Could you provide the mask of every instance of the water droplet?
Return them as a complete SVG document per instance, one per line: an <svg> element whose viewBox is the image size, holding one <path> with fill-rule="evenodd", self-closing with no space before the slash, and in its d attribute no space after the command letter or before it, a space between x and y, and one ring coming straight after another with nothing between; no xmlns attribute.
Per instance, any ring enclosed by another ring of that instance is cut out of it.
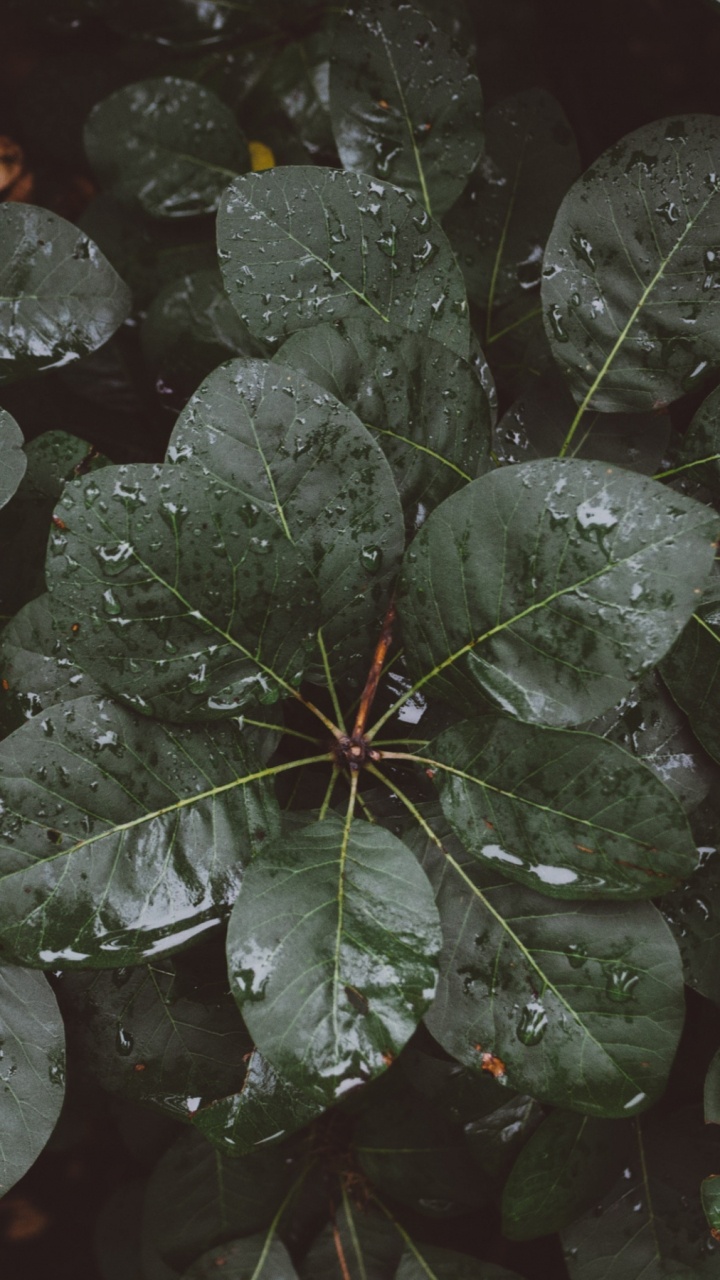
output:
<svg viewBox="0 0 720 1280"><path fill-rule="evenodd" d="M656 211L670 226L677 222L680 216L680 211L677 205L672 200L668 200L656 208Z"/></svg>
<svg viewBox="0 0 720 1280"><path fill-rule="evenodd" d="M589 240L578 232L575 232L571 237L570 243L577 258L583 260L593 271L596 265L593 250L593 246Z"/></svg>
<svg viewBox="0 0 720 1280"><path fill-rule="evenodd" d="M570 944L567 949L567 958L571 967L578 969L584 966L588 958L588 953L584 944Z"/></svg>
<svg viewBox="0 0 720 1280"><path fill-rule="evenodd" d="M555 337L558 342L565 342L569 341L569 337L564 328L562 310L558 304L553 304L548 311L548 316L549 322Z"/></svg>
<svg viewBox="0 0 720 1280"><path fill-rule="evenodd" d="M381 548L375 545L370 545L361 549L360 554L360 561L363 568L368 572L373 574L379 572L382 566L383 560L383 553Z"/></svg>
<svg viewBox="0 0 720 1280"><path fill-rule="evenodd" d="M131 1054L134 1046L134 1041L132 1036L120 1025L117 1030L115 1042L117 1052L125 1057Z"/></svg>
<svg viewBox="0 0 720 1280"><path fill-rule="evenodd" d="M536 1045L544 1036L548 1023L547 1012L539 999L533 998L523 1008L516 1030L517 1037L524 1044L530 1047Z"/></svg>
<svg viewBox="0 0 720 1280"><path fill-rule="evenodd" d="M397 250L397 229L394 224L391 224L390 230L382 236L376 241L377 246L387 257L394 257Z"/></svg>
<svg viewBox="0 0 720 1280"><path fill-rule="evenodd" d="M109 589L102 593L103 607L106 613L111 616L117 616L121 611L121 607L111 589Z"/></svg>
<svg viewBox="0 0 720 1280"><path fill-rule="evenodd" d="M605 993L610 1000L617 1003L625 1003L633 998L634 990L640 978L639 972L621 964L605 965L606 982Z"/></svg>

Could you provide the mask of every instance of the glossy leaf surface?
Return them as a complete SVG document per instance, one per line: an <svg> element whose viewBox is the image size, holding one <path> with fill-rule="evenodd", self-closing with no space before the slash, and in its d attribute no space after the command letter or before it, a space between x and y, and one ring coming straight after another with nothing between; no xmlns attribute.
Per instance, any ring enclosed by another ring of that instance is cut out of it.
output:
<svg viewBox="0 0 720 1280"><path fill-rule="evenodd" d="M720 762L720 594L713 583L703 601L692 617L678 642L662 666L661 674L676 702L688 716L695 735L716 762Z"/></svg>
<svg viewBox="0 0 720 1280"><path fill-rule="evenodd" d="M99 685L74 664L68 644L62 643L48 605L48 597L45 593L23 607L4 629L0 638L0 668L3 682L0 688L0 731L4 735L20 727L24 722L53 705L89 695L100 695L102 691Z"/></svg>
<svg viewBox="0 0 720 1280"><path fill-rule="evenodd" d="M705 485L716 495L720 490L720 388L715 388L703 402L693 417L689 427L682 440L682 444L677 464L689 479L696 480Z"/></svg>
<svg viewBox="0 0 720 1280"><path fill-rule="evenodd" d="M404 547L402 514L391 469L380 447L352 412L302 373L261 361L237 360L216 369L192 397L175 426L166 457L202 475L203 486L219 481L236 507L248 504L273 520L286 539L301 552L313 575L320 600L317 624L323 623L323 637L333 670L353 668L369 663Z"/></svg>
<svg viewBox="0 0 720 1280"><path fill-rule="evenodd" d="M2 1128L2 1142L0 1146L0 1195L4 1195L30 1168L49 1139L58 1119L63 1101L65 1081L65 1040L62 1019L51 987L43 974L4 965L0 967L0 1084L0 1124Z"/></svg>
<svg viewBox="0 0 720 1280"><path fill-rule="evenodd" d="M85 129L85 148L91 165L102 186L110 190L120 202L136 206L154 217L183 218L216 212L224 188L233 177L248 167L247 145L231 112L214 94L191 81L167 76L126 85L97 105L90 114Z"/></svg>
<svg viewBox="0 0 720 1280"><path fill-rule="evenodd" d="M329 1104L338 1094L380 1072L411 1035L435 992L440 931L431 888L409 849L387 831L365 822L353 822L350 828L332 814L321 823L290 831L247 870L243 889L231 917L228 934L228 960L233 990L256 1046L282 1076Z"/></svg>
<svg viewBox="0 0 720 1280"><path fill-rule="evenodd" d="M149 722L112 703L86 698L51 708L0 744L0 793L4 807L0 822L1 935L5 953L36 967L116 967L135 964L187 943L222 922L234 900L249 856L276 828L276 802L269 783L253 776L260 772L247 751L237 724L194 730Z"/></svg>
<svg viewBox="0 0 720 1280"><path fill-rule="evenodd" d="M717 815L704 806L691 817L697 835L700 863L698 869L680 888L664 896L658 904L675 937L682 959L686 983L716 1004L720 1004L720 930L717 923L720 910L720 862Z"/></svg>
<svg viewBox="0 0 720 1280"><path fill-rule="evenodd" d="M468 356L469 338L464 282L444 232L410 196L370 176L317 167L293 165L239 178L228 187L218 214L218 253L228 295L252 334L274 346L291 333L322 321L332 321L373 314L393 331L421 332L439 341L464 358Z"/></svg>
<svg viewBox="0 0 720 1280"><path fill-rule="evenodd" d="M448 866L439 883L438 898L445 941L438 994L425 1022L445 1051L469 1066L488 1069L494 1065L483 1054L501 1060L509 1085L547 1103L597 1116L624 1117L647 1105L662 1093L679 1038L684 1013L681 963L673 938L658 911L650 904L562 904L466 863L462 876Z"/></svg>
<svg viewBox="0 0 720 1280"><path fill-rule="evenodd" d="M57 512L65 527L54 531L46 570L54 615L73 642L73 659L116 696L146 714L177 720L201 720L235 713L249 701L278 698L278 682L300 681L313 641L312 625L318 611L314 582L304 559L276 520L201 469L136 464L105 471L67 486Z"/></svg>
<svg viewBox="0 0 720 1280"><path fill-rule="evenodd" d="M287 1251L279 1240L273 1239L267 1244L264 1234L252 1237L231 1241L206 1252L183 1274L183 1280L215 1280L220 1270L224 1280L297 1280L297 1275Z"/></svg>
<svg viewBox="0 0 720 1280"><path fill-rule="evenodd" d="M242 1090L221 1098L199 1109L193 1117L194 1126L227 1155L241 1156L258 1146L276 1142L302 1128L316 1118L322 1109L319 1104L280 1076L255 1049L248 1059Z"/></svg>
<svg viewBox="0 0 720 1280"><path fill-rule="evenodd" d="M95 244L69 222L46 209L24 204L2 203L0 213L0 383L67 364L100 347L125 320L130 310L130 295L127 287Z"/></svg>
<svg viewBox="0 0 720 1280"><path fill-rule="evenodd" d="M0 458L1 462L0 479L0 507L5 506L15 493L25 473L27 461L23 448L24 437L14 418L5 409L0 409Z"/></svg>
<svg viewBox="0 0 720 1280"><path fill-rule="evenodd" d="M555 898L651 898L690 874L697 860L693 838L682 807L651 770L621 749L594 735L540 728L492 715L451 727L427 746L426 757L440 765L434 779L445 815L468 852L485 865Z"/></svg>
<svg viewBox="0 0 720 1280"><path fill-rule="evenodd" d="M422 7L375 3L370 10L346 13L338 22L334 33L330 79L330 106L332 126L344 170L372 174L411 193L438 218L456 201L480 156L483 145L482 118L482 92L470 58L462 54L447 35L431 22Z"/></svg>
<svg viewBox="0 0 720 1280"><path fill-rule="evenodd" d="M445 501L427 520L406 554L400 581L398 603L413 675L424 681L436 673L432 690L465 706L489 695L502 709L525 720L553 725L577 724L615 704L643 674L663 657L692 614L711 570L716 519L702 506L666 490L653 481L589 461L540 461L500 470L478 479Z"/></svg>
<svg viewBox="0 0 720 1280"><path fill-rule="evenodd" d="M716 318L718 307L718 260L715 231L720 190L720 118L707 115L689 115L652 122L629 134L604 153L569 191L561 205L547 245L543 264L542 303L546 330L554 354L577 400L605 412L649 410L667 404L700 385L705 375L720 362L720 348Z"/></svg>

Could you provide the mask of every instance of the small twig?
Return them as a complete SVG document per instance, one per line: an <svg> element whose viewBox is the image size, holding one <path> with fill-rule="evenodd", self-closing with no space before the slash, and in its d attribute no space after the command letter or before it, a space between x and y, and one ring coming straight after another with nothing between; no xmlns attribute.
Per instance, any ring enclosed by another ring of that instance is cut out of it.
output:
<svg viewBox="0 0 720 1280"><path fill-rule="evenodd" d="M393 627L396 615L394 601L391 601L385 616L381 634L376 646L371 667L361 697L352 735L353 741L358 741L363 737L369 713L375 697L387 653L392 642Z"/></svg>

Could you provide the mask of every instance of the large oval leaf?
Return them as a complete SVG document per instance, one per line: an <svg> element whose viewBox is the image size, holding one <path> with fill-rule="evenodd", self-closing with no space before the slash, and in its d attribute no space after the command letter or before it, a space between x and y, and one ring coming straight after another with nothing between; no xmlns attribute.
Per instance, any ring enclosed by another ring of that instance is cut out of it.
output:
<svg viewBox="0 0 720 1280"><path fill-rule="evenodd" d="M685 629L680 639L662 666L661 674L676 702L688 716L694 732L702 744L715 761L720 762L720 592L714 583Z"/></svg>
<svg viewBox="0 0 720 1280"><path fill-rule="evenodd" d="M309 1123L319 1115L323 1108L314 1098L310 1098L281 1077L255 1048L249 1058L241 1091L215 1100L208 1105L200 1107L193 1116L194 1126L227 1155L241 1156L260 1145L264 1146L281 1140Z"/></svg>
<svg viewBox="0 0 720 1280"><path fill-rule="evenodd" d="M300 370L348 406L375 436L392 467L409 528L413 530L438 503L489 468L491 407L474 369L446 346L416 333L390 339L382 322L375 318L320 324L292 335L280 349L273 361Z"/></svg>
<svg viewBox="0 0 720 1280"><path fill-rule="evenodd" d="M464 722L445 731L423 751L423 760L437 769L435 780L444 813L466 849L482 863L555 898L651 898L690 875L697 861L693 837L681 805L648 767L611 743L593 735L537 727L494 716L483 716L478 720Z"/></svg>
<svg viewBox="0 0 720 1280"><path fill-rule="evenodd" d="M351 670L371 657L404 546L403 520L393 475L381 449L355 415L331 395L301 373L261 361L237 360L220 367L203 383L179 417L169 443L168 459L202 471L204 487L217 480L228 489L236 506L250 503L271 516L288 539L299 548L312 570L318 590L324 641L333 670Z"/></svg>
<svg viewBox="0 0 720 1280"><path fill-rule="evenodd" d="M555 356L583 410L589 405L604 412L649 410L668 403L697 386L710 367L720 363L720 300L716 227L720 192L720 116L698 115L656 121L630 133L601 156L568 192L560 208L544 255L542 302L547 334Z"/></svg>
<svg viewBox="0 0 720 1280"><path fill-rule="evenodd" d="M110 469L67 485L57 513L62 527L53 531L47 568L53 614L73 641L73 660L119 698L144 713L174 720L197 720L235 714L242 705L262 697L273 700L301 679L319 620L314 581L299 549L290 541L280 523L203 469L138 464Z"/></svg>
<svg viewBox="0 0 720 1280"><path fill-rule="evenodd" d="M92 351L108 340L130 313L131 301L129 290L94 243L69 222L46 209L28 205L7 202L0 205L0 382L62 366Z"/></svg>
<svg viewBox="0 0 720 1280"><path fill-rule="evenodd" d="M63 1023L52 989L43 974L3 965L0 969L0 1102L0 1124L2 1128L2 1142L0 1146L0 1195L4 1195L30 1168L49 1139L58 1120L64 1097L65 1073L65 1045Z"/></svg>
<svg viewBox="0 0 720 1280"><path fill-rule="evenodd" d="M665 490L659 483L597 463L554 460L523 464L483 476L444 502L422 527L406 556L399 585L399 606L412 673L424 684L434 676L432 690L466 706L488 696L507 711L526 720L553 725L579 724L616 703L640 677L663 657L692 614L712 568L717 518L701 505Z"/></svg>
<svg viewBox="0 0 720 1280"><path fill-rule="evenodd" d="M266 837L275 834L277 806L271 787L249 755L237 724L194 730L151 723L112 703L85 698L55 707L18 730L0 745L0 884L0 936L5 953L35 967L119 967L175 949L221 923L237 895L245 863Z"/></svg>
<svg viewBox="0 0 720 1280"><path fill-rule="evenodd" d="M330 82L331 121L340 158L346 170L373 174L414 194L435 217L444 213L459 196L482 152L482 92L469 55L461 53L448 36L431 22L421 6L396 5L384 0L368 12L348 11L338 19L333 39Z"/></svg>
<svg viewBox="0 0 720 1280"><path fill-rule="evenodd" d="M443 231L410 195L367 175L309 166L291 166L240 177L230 185L218 212L218 252L228 295L254 336L274 345L291 333L319 322L373 314L395 331L423 332L467 359L470 346L464 281Z"/></svg>
<svg viewBox="0 0 720 1280"><path fill-rule="evenodd" d="M645 1107L662 1094L681 1032L684 1011L682 967L676 945L660 914L652 904L563 904L494 877L484 868L470 864L441 868L438 899L445 939L438 995L426 1019L427 1026L446 1051L465 1064L505 1072L509 1085L545 1102L596 1116L623 1117Z"/></svg>
<svg viewBox="0 0 720 1280"><path fill-rule="evenodd" d="M183 1274L182 1280L216 1280L218 1269L222 1269L223 1280L297 1280L297 1273L283 1244L274 1238L268 1241L265 1235L231 1241L206 1252Z"/></svg>
<svg viewBox="0 0 720 1280"><path fill-rule="evenodd" d="M439 924L431 888L410 850L388 831L364 822L344 823L332 813L321 823L290 831L248 868L243 890L232 913L228 934L228 960L233 989L247 1025L260 1050L282 1076L330 1104L340 1093L380 1073L411 1035L432 998L436 982L436 957L440 942Z"/></svg>
<svg viewBox="0 0 720 1280"><path fill-rule="evenodd" d="M5 409L0 409L0 507L5 506L15 493L25 473L27 460L23 447L24 437L14 418Z"/></svg>
<svg viewBox="0 0 720 1280"><path fill-rule="evenodd" d="M85 126L85 146L88 158L102 186L108 188L120 202L138 206L151 216L177 218L213 213L218 207L221 195L230 180L248 167L248 148L231 111L213 93L192 81L167 76L126 85L95 106Z"/></svg>

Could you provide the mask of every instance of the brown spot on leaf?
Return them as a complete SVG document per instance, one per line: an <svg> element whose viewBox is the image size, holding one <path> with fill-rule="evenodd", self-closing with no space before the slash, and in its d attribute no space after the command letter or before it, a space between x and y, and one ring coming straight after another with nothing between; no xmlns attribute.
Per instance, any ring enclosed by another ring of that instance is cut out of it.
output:
<svg viewBox="0 0 720 1280"><path fill-rule="evenodd" d="M369 1011L369 1003L366 997L359 991L355 988L349 985L345 985L344 989L349 1002L355 1010L365 1016Z"/></svg>

